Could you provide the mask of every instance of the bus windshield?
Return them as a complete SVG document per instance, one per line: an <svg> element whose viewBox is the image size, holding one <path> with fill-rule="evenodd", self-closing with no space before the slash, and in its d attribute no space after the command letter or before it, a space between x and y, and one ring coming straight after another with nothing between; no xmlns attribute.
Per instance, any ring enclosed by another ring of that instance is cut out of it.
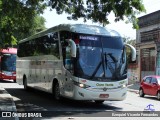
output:
<svg viewBox="0 0 160 120"><path fill-rule="evenodd" d="M3 54L1 60L1 70L4 71L8 71L13 72L11 71L16 71L16 54L10 54L6 53L8 54Z"/></svg>
<svg viewBox="0 0 160 120"><path fill-rule="evenodd" d="M106 81L113 80L121 80L127 78L126 58L125 48L121 38L119 37L112 37L100 36L102 37L96 36L80 36L79 46L77 52L78 52L77 57L77 61L75 66L76 68L76 76L87 79L94 80Z"/></svg>

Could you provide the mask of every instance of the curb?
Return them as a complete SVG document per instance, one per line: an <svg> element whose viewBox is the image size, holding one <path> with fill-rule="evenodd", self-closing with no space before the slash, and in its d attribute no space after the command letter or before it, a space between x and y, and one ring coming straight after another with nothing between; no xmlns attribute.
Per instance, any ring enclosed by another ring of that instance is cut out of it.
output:
<svg viewBox="0 0 160 120"><path fill-rule="evenodd" d="M139 90L128 89L127 91L137 93L135 94L139 94Z"/></svg>
<svg viewBox="0 0 160 120"><path fill-rule="evenodd" d="M16 106L12 97L4 88L0 86L0 111L3 112L3 111L8 112L12 112L17 113L17 111ZM10 119L19 120L19 118L17 117L13 117ZM8 117L4 117L4 119L8 119Z"/></svg>

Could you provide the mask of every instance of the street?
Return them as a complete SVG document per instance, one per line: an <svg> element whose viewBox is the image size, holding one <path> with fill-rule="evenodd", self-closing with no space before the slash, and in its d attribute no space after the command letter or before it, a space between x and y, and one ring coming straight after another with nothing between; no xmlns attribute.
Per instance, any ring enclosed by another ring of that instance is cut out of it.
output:
<svg viewBox="0 0 160 120"><path fill-rule="evenodd" d="M13 98L18 112L33 111L54 111L54 113L51 117L66 117L64 116L68 115L71 117L81 117L79 116L88 117L108 117L104 115L109 111L144 111L145 108L150 104L152 104L152 109L155 109L155 111L160 111L160 102L155 98L157 97L146 96L143 98L139 97L139 95L135 93L131 92L128 92L126 100L122 101L106 101L102 104L95 104L94 102L88 101L85 102L81 101L77 101L66 99L59 101L58 102L53 99L51 94L49 94L39 91L34 90L28 91L23 90L23 86L16 83L9 82L5 82L1 81L0 85L1 84Z"/></svg>

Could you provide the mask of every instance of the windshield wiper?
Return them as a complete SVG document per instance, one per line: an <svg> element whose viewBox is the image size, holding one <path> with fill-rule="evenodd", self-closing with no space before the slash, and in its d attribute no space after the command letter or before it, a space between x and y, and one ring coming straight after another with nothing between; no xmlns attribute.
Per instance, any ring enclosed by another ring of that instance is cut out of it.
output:
<svg viewBox="0 0 160 120"><path fill-rule="evenodd" d="M106 70L108 66L109 69L110 71L111 72L113 77L116 78L118 77L117 70L118 72L117 63L118 61L116 59L112 54L113 53L106 53L104 54L105 56ZM110 62L108 62L107 58L108 56L112 59L115 65L115 68L113 68Z"/></svg>
<svg viewBox="0 0 160 120"><path fill-rule="evenodd" d="M100 61L93 73L90 78L90 79L94 79L93 78L97 72L100 67L102 63L102 61Z"/></svg>
<svg viewBox="0 0 160 120"><path fill-rule="evenodd" d="M120 75L117 74L117 71L119 71L119 68L117 68L117 62L118 62L116 58L111 54L113 53L108 53L104 52L106 53L102 54L102 59L97 66L90 78L91 79L93 79L100 67L102 64L103 70L104 72L103 77L106 77L106 70L108 67L110 71L111 72L113 77L116 78ZM114 69L109 61L108 63L107 57L110 57L114 63L115 64L115 68ZM105 67L106 64L106 68Z"/></svg>
<svg viewBox="0 0 160 120"><path fill-rule="evenodd" d="M105 78L106 74L105 76L106 72L105 67L104 63L105 65L104 56L101 52L101 60L94 71L90 78L90 79L94 79L93 78L96 74L100 67L102 65L104 73L103 75Z"/></svg>

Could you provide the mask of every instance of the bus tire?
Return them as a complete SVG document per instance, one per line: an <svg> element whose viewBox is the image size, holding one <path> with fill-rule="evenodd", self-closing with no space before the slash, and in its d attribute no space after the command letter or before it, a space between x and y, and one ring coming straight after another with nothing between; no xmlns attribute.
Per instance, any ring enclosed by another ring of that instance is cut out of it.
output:
<svg viewBox="0 0 160 120"><path fill-rule="evenodd" d="M24 90L28 91L27 81L26 76L23 80Z"/></svg>
<svg viewBox="0 0 160 120"><path fill-rule="evenodd" d="M103 100L95 100L95 103L97 104L101 104L105 101Z"/></svg>
<svg viewBox="0 0 160 120"><path fill-rule="evenodd" d="M56 100L60 100L60 88L58 83L57 81L54 85L53 91L54 99Z"/></svg>

